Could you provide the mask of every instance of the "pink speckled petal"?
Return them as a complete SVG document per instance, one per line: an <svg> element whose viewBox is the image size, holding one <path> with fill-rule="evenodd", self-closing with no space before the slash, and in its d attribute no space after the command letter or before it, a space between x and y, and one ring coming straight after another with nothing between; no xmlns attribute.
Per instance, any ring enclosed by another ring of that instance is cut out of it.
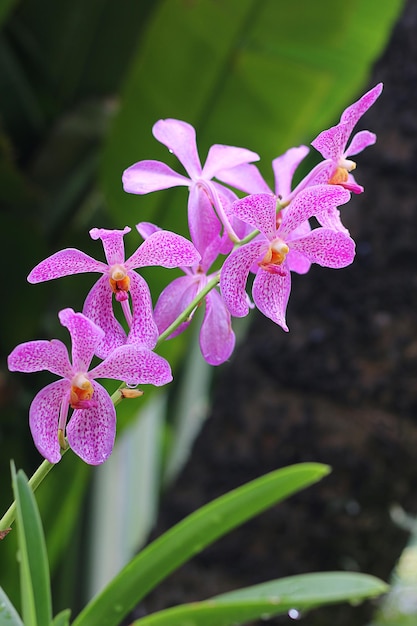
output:
<svg viewBox="0 0 417 626"><path fill-rule="evenodd" d="M369 131L365 130L359 132L355 134L352 140L345 153L345 156L348 157L353 156L361 152L370 145L374 145L377 139L375 134Z"/></svg>
<svg viewBox="0 0 417 626"><path fill-rule="evenodd" d="M156 191L170 188L178 186L189 186L191 180L179 174L163 163L155 160L145 160L136 163L128 168L123 172L122 179L124 192L141 195Z"/></svg>
<svg viewBox="0 0 417 626"><path fill-rule="evenodd" d="M116 431L116 412L112 401L107 391L96 381L92 381L94 391L92 399L97 402L97 406L86 409L75 410L72 415L67 427L67 436L69 444L73 451L83 460L87 463L93 465L98 465L106 461L113 449Z"/></svg>
<svg viewBox="0 0 417 626"><path fill-rule="evenodd" d="M246 163L230 169L219 171L216 175L220 180L227 184L248 194L261 193L272 193L272 192L256 166L252 164Z"/></svg>
<svg viewBox="0 0 417 626"><path fill-rule="evenodd" d="M339 160L343 157L347 142L351 133L351 127L346 124L340 123L339 124L321 132L311 143L311 144L316 150L320 152L325 159L330 159L337 164Z"/></svg>
<svg viewBox="0 0 417 626"><path fill-rule="evenodd" d="M94 272L105 272L107 268L105 264L94 259L81 251L76 249L68 248L54 254L38 264L30 273L27 279L29 283L33 284L58 278L79 273Z"/></svg>
<svg viewBox="0 0 417 626"><path fill-rule="evenodd" d="M309 152L309 147L302 145L300 146L291 148L281 155L272 161L272 166L275 178L275 194L285 198L290 194L291 190L292 180L295 172L299 165Z"/></svg>
<svg viewBox="0 0 417 626"><path fill-rule="evenodd" d="M187 307L197 295L199 287L199 282L194 276L182 276L173 280L161 293L156 304L154 312L155 320L160 333L164 332ZM172 338L185 330L190 323L190 319L180 325L177 329L169 338Z"/></svg>
<svg viewBox="0 0 417 626"><path fill-rule="evenodd" d="M83 313L105 332L104 338L96 348L96 353L100 358L104 358L110 354L112 350L122 345L126 342L126 334L120 323L116 320L113 310L112 292L107 274L98 280L92 288L86 298L83 309Z"/></svg>
<svg viewBox="0 0 417 626"><path fill-rule="evenodd" d="M158 330L153 315L152 302L149 288L145 280L133 270L128 273L131 281L130 289L133 313L132 325L128 334L128 343L138 343L152 349L155 347L158 337Z"/></svg>
<svg viewBox="0 0 417 626"><path fill-rule="evenodd" d="M206 192L199 185L195 185L190 188L190 192L188 202L188 221L191 238L197 250L201 253L215 240L220 236L222 226L220 221Z"/></svg>
<svg viewBox="0 0 417 626"><path fill-rule="evenodd" d="M286 310L291 288L291 280L290 273L285 266L281 266L282 273L271 273L266 271L260 270L255 277L252 292L253 299L256 306L262 313L288 332L288 327L286 323Z"/></svg>
<svg viewBox="0 0 417 626"><path fill-rule="evenodd" d="M30 407L29 414L29 423L31 432L36 446L41 455L51 463L56 463L61 459L60 446L58 440L58 423L61 404L65 396L69 394L70 384L69 380L60 380L52 383L43 388L35 397Z"/></svg>
<svg viewBox="0 0 417 626"><path fill-rule="evenodd" d="M201 176L201 165L196 144L196 136L194 128L189 123L174 119L162 119L155 123L153 127L153 134L156 139L167 147L177 158L181 162L191 179L195 179Z"/></svg>
<svg viewBox="0 0 417 626"><path fill-rule="evenodd" d="M287 240L293 231L297 228L305 221L314 216L331 211L336 207L346 203L350 198L350 192L337 185L315 185L306 188L297 195L286 210L277 234L285 241Z"/></svg>
<svg viewBox="0 0 417 626"><path fill-rule="evenodd" d="M215 176L219 179L222 180L220 172L226 169L231 169L244 163L248 163L259 160L259 155L247 149L218 144L216 144L210 147L208 154L202 173L202 177L209 180Z"/></svg>
<svg viewBox="0 0 417 626"><path fill-rule="evenodd" d="M226 260L221 271L220 283L221 293L224 301L231 314L236 317L243 317L247 315L249 311L249 307L248 300L245 288L249 272L252 265L262 255L262 251L267 247L265 240L261 241L256 240L239 248L232 253Z"/></svg>
<svg viewBox="0 0 417 626"><path fill-rule="evenodd" d="M72 368L69 361L67 348L61 341L57 340L47 341L41 340L23 343L17 346L8 357L8 367L10 371L17 371L29 373L46 370L65 378L70 378L72 375Z"/></svg>
<svg viewBox="0 0 417 626"><path fill-rule="evenodd" d="M172 268L182 266L192 266L200 260L200 255L190 241L175 233L164 230L159 230L150 234L131 257L127 260L125 265L128 270L148 266L161 266L167 268Z"/></svg>
<svg viewBox="0 0 417 626"><path fill-rule="evenodd" d="M231 324L231 316L217 290L214 289L207 294L205 299L206 303L205 315L202 324L200 334L200 346L203 357L211 365L216 366L225 362L232 354L235 344L235 336Z"/></svg>
<svg viewBox="0 0 417 626"><path fill-rule="evenodd" d="M274 238L276 230L276 219L277 197L272 194L253 194L246 197L233 203L231 207L231 212L241 220L251 225L253 228L258 229L270 240Z"/></svg>
<svg viewBox="0 0 417 626"><path fill-rule="evenodd" d="M345 109L341 117L340 121L348 126L350 134L358 121L373 104L382 92L383 84L380 83L366 93L357 101Z"/></svg>
<svg viewBox="0 0 417 626"><path fill-rule="evenodd" d="M296 240L291 243L291 247L303 254L311 261L325 267L336 268L342 268L352 263L355 255L355 242L347 235L343 232L337 232L323 228L317 228L311 232L308 237Z"/></svg>
<svg viewBox="0 0 417 626"><path fill-rule="evenodd" d="M127 385L150 384L160 386L172 381L172 377L171 371L167 361L147 348L133 344L123 346L115 350L101 363L89 373L89 378L110 378L126 382Z"/></svg>
<svg viewBox="0 0 417 626"><path fill-rule="evenodd" d="M101 239L104 249L108 265L119 264L123 264L125 259L124 246L124 235L131 231L130 227L126 226L123 230L119 230L113 229L113 230L94 228L90 230L90 235L93 240Z"/></svg>
<svg viewBox="0 0 417 626"><path fill-rule="evenodd" d="M104 331L99 327L90 319L81 313L75 313L71 308L67 308L60 311L58 315L61 324L67 328L71 336L72 342L72 358L73 370L77 372L84 372L88 371L89 366L97 348L104 336Z"/></svg>

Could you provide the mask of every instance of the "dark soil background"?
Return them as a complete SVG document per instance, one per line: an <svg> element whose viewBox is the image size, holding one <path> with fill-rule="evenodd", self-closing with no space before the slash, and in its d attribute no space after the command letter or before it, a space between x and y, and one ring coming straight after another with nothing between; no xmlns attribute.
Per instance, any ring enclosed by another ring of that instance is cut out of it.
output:
<svg viewBox="0 0 417 626"><path fill-rule="evenodd" d="M385 87L382 96L358 125L378 133L378 143L358 157L357 181L365 186L365 193L354 197L342 214L357 243L357 258L351 267L338 271L314 267L307 276L294 276L287 320L291 331L288 335L260 314L254 316L249 335L217 377L212 410L184 471L163 500L156 536L202 504L247 481L276 468L303 461L330 463L334 472L324 481L265 513L206 550L163 583L136 611L134 617L175 604L202 599L230 589L284 576L319 570L357 570L388 579L408 535L391 520L390 509L396 503L409 512L417 512L417 101L417 1L408 2L385 53L374 68L368 88L383 80ZM309 613L299 623L311 626L363 626L369 621L374 605L367 603L360 606L340 605ZM288 624L294 621L287 617L271 620L270 624Z"/></svg>

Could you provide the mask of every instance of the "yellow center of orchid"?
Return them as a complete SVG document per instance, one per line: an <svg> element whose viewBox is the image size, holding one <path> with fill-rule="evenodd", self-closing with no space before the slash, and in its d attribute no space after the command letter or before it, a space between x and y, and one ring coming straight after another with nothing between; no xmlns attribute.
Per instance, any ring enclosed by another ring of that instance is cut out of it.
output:
<svg viewBox="0 0 417 626"><path fill-rule="evenodd" d="M348 174L356 168L356 162L346 159L340 161L338 166L331 177L328 181L328 184L342 185L348 182Z"/></svg>
<svg viewBox="0 0 417 626"><path fill-rule="evenodd" d="M116 294L121 291L128 292L130 287L130 279L125 269L122 265L116 264L111 269L109 280L112 291Z"/></svg>
<svg viewBox="0 0 417 626"><path fill-rule="evenodd" d="M282 265L289 251L288 245L280 238L276 238L271 242L269 247L263 259L258 263L261 269L268 271L273 271L273 267Z"/></svg>
<svg viewBox="0 0 417 626"><path fill-rule="evenodd" d="M75 409L80 408L80 403L91 400L94 390L91 381L83 374L79 373L73 378L70 393L70 404L71 408Z"/></svg>

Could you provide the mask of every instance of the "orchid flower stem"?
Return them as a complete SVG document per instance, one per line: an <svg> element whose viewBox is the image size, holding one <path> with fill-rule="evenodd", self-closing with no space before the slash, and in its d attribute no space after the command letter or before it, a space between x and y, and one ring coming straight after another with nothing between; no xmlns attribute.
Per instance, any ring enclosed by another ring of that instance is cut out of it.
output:
<svg viewBox="0 0 417 626"><path fill-rule="evenodd" d="M45 459L31 477L29 481L29 485L34 493L38 487L54 466L55 464L51 463ZM15 520L16 514L16 502L14 501L1 519L0 522L0 532L9 529L11 525ZM61 449L61 455L63 456L69 448Z"/></svg>

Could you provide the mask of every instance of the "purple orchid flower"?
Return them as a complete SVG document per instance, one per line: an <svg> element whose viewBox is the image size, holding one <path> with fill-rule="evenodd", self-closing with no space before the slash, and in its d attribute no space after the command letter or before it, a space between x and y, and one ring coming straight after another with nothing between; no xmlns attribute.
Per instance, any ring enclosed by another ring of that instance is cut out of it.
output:
<svg viewBox="0 0 417 626"><path fill-rule="evenodd" d="M160 265L167 268L192 265L198 261L200 256L191 242L179 235L163 230L156 232L138 247L131 257L125 260L123 236L131 230L128 226L121 230L91 229L90 234L94 240L101 239L104 249L107 263L100 262L79 250L70 248L57 252L40 263L32 270L28 277L29 283L37 283L69 275L87 272L98 272L103 274L90 291L84 303L83 313L106 332L103 339L97 347L97 355L101 358L105 358L116 348L127 343L140 343L151 349L155 347L158 337L158 330L153 316L151 296L147 282L134 270L141 267ZM113 294L116 301L120 302L129 329L128 336L116 318L113 311ZM133 315L130 307L129 295L132 303Z"/></svg>
<svg viewBox="0 0 417 626"><path fill-rule="evenodd" d="M153 128L153 134L158 141L167 146L170 152L174 153L185 169L189 178L177 173L164 163L153 160L140 161L125 170L122 177L124 190L129 193L142 194L178 186L189 186L188 218L191 237L197 249L201 250L209 246L213 240L217 239L223 225L227 234L236 241L239 239L230 220L226 207L237 198L231 190L212 180L215 176L222 181L222 172L259 159L257 154L246 149L223 145L212 145L203 168L197 150L195 129L188 123L174 119L166 119L157 121Z"/></svg>
<svg viewBox="0 0 417 626"><path fill-rule="evenodd" d="M159 386L169 383L172 379L170 367L167 361L144 346L134 345L124 345L113 351L111 355L94 368L88 371L93 356L104 335L104 331L82 314L67 308L59 313L60 323L68 329L72 340L72 365L65 345L59 340L47 341L43 340L26 342L17 346L8 357L9 370L29 373L46 370L62 378L46 386L35 397L30 407L29 416L30 427L35 444L40 453L51 463L57 463L61 457L60 449L65 447L65 431L70 446L75 453L88 464L96 465L104 462L112 452L116 429L116 413L114 405L108 393L95 379L108 378L124 381L129 385L148 384ZM73 412L67 425L68 411L71 406Z"/></svg>
<svg viewBox="0 0 417 626"><path fill-rule="evenodd" d="M222 242L219 236L212 244L201 251L201 261L190 267L181 267L185 275L174 279L161 293L157 301L154 312L155 320L160 333L164 332L191 303L207 284L218 272L209 273L210 268L222 250ZM201 327L199 339L201 352L204 358L210 365L217 366L226 361L232 353L235 345L235 336L231 324L231 316L219 292L214 287L205 297L205 312ZM144 240L159 228L149 223L142 222L136 226ZM185 330L192 320L193 314L169 336L170 340Z"/></svg>
<svg viewBox="0 0 417 626"><path fill-rule="evenodd" d="M312 146L321 153L325 161L314 168L307 178L305 184L312 184L311 179L313 179L313 184L324 183L340 185L355 193L363 193L363 187L357 184L351 173L356 167L356 163L349 158L361 152L367 147L376 143L376 135L368 130L360 131L354 135L349 145L348 141L354 127L367 110L371 107L382 92L383 84L379 83L372 89L363 95L357 102L346 108L341 117L339 124L321 132L312 142Z"/></svg>
<svg viewBox="0 0 417 626"><path fill-rule="evenodd" d="M298 227L310 218L348 201L351 193L341 187L333 185L317 185L306 189L298 194L291 203L277 228L276 219L277 198L269 194L255 194L233 203L232 209L238 217L260 231L262 238L258 238L238 248L226 259L221 272L220 284L222 296L232 316L242 317L248 314L249 306L245 288L251 266L256 262L260 267L254 279L252 294L254 303L261 312L288 332L285 315L291 287L290 258L294 252L307 258L308 262L314 262L324 267L339 268L349 265L354 258L355 248L354 242L346 233L321 227L315 229L304 236L296 234Z"/></svg>

